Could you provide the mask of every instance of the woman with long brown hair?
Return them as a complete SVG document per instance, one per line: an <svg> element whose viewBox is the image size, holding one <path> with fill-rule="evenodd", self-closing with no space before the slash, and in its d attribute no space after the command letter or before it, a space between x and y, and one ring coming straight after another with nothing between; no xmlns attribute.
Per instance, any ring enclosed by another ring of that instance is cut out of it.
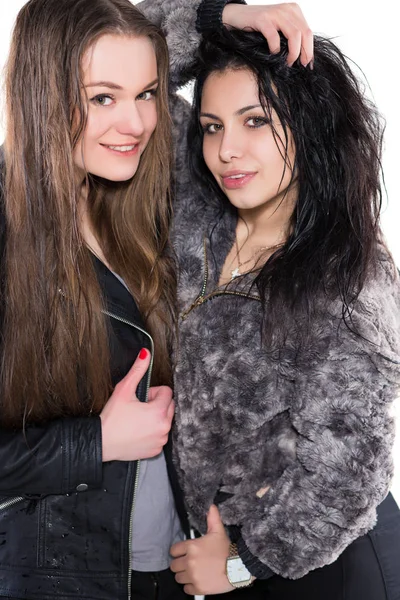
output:
<svg viewBox="0 0 400 600"><path fill-rule="evenodd" d="M30 0L18 14L6 74L6 112L7 128L1 172L1 222L0 537L0 598L68 598L111 600L139 597L177 598L184 594L169 570L169 547L187 532L186 518L167 452L163 453L174 412L169 359L174 317L174 277L167 245L170 210L171 136L168 109L168 51L163 33L126 0ZM171 3L147 2L148 11L158 24L174 8L181 10L194 24L199 1ZM274 7L270 21L280 22ZM225 1L218 4L221 15Z"/></svg>
<svg viewBox="0 0 400 600"><path fill-rule="evenodd" d="M146 498L148 484L159 482L160 502L146 518L154 526L167 521L170 527L155 539L164 543L167 557L171 539L181 539L181 526L175 510L162 449L167 440L174 410L170 385L169 342L173 318L174 278L166 251L169 219L170 127L167 103L168 55L164 35L126 0L104 2L32 0L18 13L6 74L6 133L2 190L2 284L1 295L2 341L1 355L0 516L1 521L0 596L24 598L56 596L127 598L128 576L132 565L140 571L143 560L152 572L165 568L163 553L147 556L148 546L132 543L132 530L139 541L147 530L141 499ZM116 98L111 109L105 92L112 90ZM145 462L140 475L137 460L153 458ZM138 63L134 72L130 67L132 55Z"/></svg>

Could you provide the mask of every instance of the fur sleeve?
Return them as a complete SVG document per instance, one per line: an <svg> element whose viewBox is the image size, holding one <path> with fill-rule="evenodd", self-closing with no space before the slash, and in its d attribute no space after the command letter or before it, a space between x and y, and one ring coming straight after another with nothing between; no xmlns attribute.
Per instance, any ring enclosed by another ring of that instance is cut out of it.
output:
<svg viewBox="0 0 400 600"><path fill-rule="evenodd" d="M149 20L162 28L167 40L170 57L170 84L173 91L183 86L194 78L196 54L201 38L199 28L208 32L220 28L222 21L222 12L225 4L234 3L245 3L245 0L221 0L217 3L211 0L142 0L137 6ZM198 20L198 10L201 5L201 14L202 18Z"/></svg>
<svg viewBox="0 0 400 600"><path fill-rule="evenodd" d="M359 335L344 325L338 314L326 314L318 322L319 331L312 352L304 357L296 379L296 392L291 411L291 423L297 434L296 459L248 514L248 520L242 524L242 538L250 553L282 577L297 579L312 570L333 562L350 543L370 530L376 522L376 507L387 495L393 474L392 449L394 434L394 420L391 414L391 403L398 396L400 381L400 288L398 276L390 260L383 260L377 275L362 293L352 315L352 322ZM247 565L251 571L251 555Z"/></svg>
<svg viewBox="0 0 400 600"><path fill-rule="evenodd" d="M170 83L173 91L184 85L193 78L193 69L195 61L195 55L200 42L201 36L196 29L197 10L202 0L144 0L137 5L147 18L160 27L165 33L168 45L170 57Z"/></svg>

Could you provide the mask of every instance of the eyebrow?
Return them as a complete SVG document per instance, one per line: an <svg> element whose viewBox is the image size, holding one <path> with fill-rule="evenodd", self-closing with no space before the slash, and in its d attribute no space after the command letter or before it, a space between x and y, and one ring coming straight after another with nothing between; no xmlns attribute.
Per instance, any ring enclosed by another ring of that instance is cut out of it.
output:
<svg viewBox="0 0 400 600"><path fill-rule="evenodd" d="M259 104L255 105L249 105L244 107L240 109L233 114L236 116L240 116L247 112L256 108L260 108L262 106ZM201 112L200 117L207 117L212 119L221 120L218 116L211 113L202 113Z"/></svg>
<svg viewBox="0 0 400 600"><path fill-rule="evenodd" d="M100 82L95 82L85 85L85 88L92 87L106 87L110 89L122 90L123 88L119 85L115 83L108 81L98 81ZM142 89L144 90L148 89L158 83L158 78L151 82L146 86Z"/></svg>

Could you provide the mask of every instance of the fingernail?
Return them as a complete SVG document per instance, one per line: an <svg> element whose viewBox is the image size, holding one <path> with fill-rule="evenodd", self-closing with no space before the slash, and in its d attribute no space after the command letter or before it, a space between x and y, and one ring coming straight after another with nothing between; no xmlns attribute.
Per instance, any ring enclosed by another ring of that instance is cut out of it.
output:
<svg viewBox="0 0 400 600"><path fill-rule="evenodd" d="M144 348L140 351L139 355L139 359L143 360L147 358L148 354L148 350Z"/></svg>

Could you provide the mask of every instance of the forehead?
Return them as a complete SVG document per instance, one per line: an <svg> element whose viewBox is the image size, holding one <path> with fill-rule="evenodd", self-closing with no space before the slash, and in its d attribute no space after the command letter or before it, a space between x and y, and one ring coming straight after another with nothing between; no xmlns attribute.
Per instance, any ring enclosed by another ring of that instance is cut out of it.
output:
<svg viewBox="0 0 400 600"><path fill-rule="evenodd" d="M230 69L219 72L212 73L206 80L203 88L201 108L203 112L210 112L212 107L217 107L224 112L235 111L245 106L259 104L259 92L256 78L253 72L248 69L244 68L242 69Z"/></svg>
<svg viewBox="0 0 400 600"><path fill-rule="evenodd" d="M139 83L143 81L144 85L157 77L157 64L155 51L150 38L142 36L103 35L90 46L83 56L82 64L84 83L104 81L111 81L124 87L132 83Z"/></svg>

